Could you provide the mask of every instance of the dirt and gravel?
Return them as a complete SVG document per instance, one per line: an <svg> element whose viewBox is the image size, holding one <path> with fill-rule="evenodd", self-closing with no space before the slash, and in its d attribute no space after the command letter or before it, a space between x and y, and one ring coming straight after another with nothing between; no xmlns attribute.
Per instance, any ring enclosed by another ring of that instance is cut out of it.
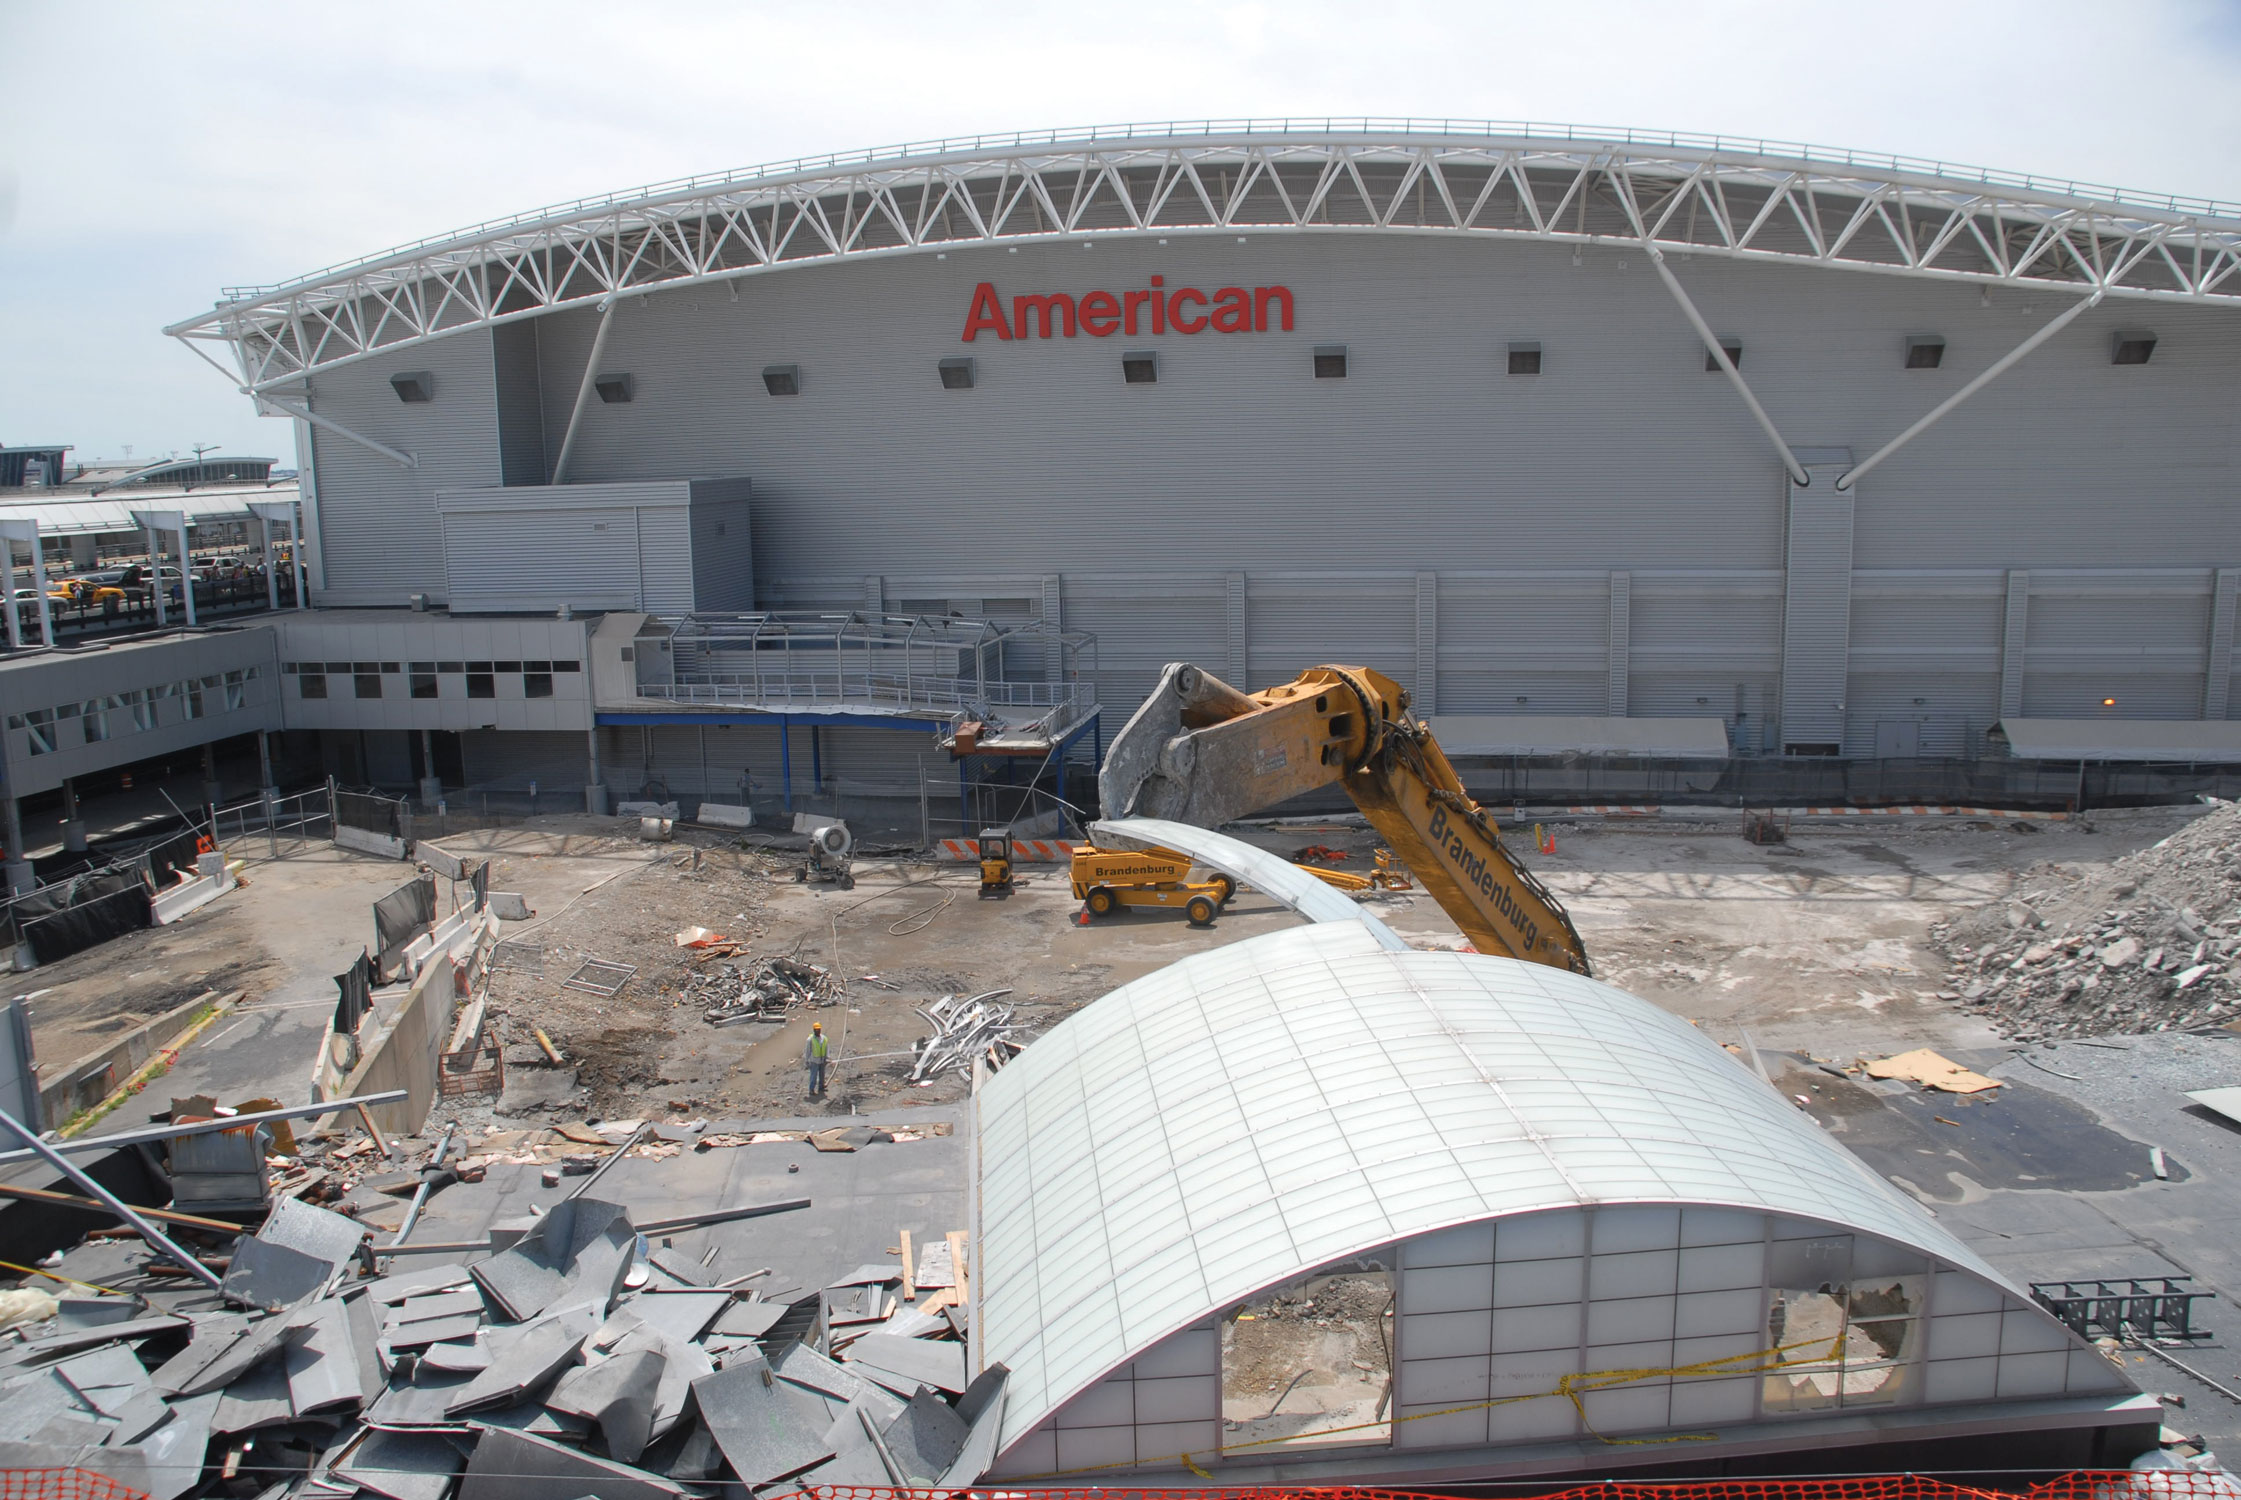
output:
<svg viewBox="0 0 2241 1500"><path fill-rule="evenodd" d="M2241 804L2214 803L2203 814L2148 847L2108 862L2036 862L2021 871L2014 891L1932 929L1952 961L1947 989L2016 1041L2219 1026L2241 1014Z"/></svg>
<svg viewBox="0 0 2241 1500"><path fill-rule="evenodd" d="M536 916L510 924L491 999L508 1049L509 1119L782 1117L952 1101L968 1087L959 1074L914 1083L911 1048L929 1029L917 1010L943 997L1006 990L1019 1040L1030 1040L1090 1000L1190 953L1292 925L1298 920L1258 892L1242 892L1212 929L1194 929L1172 912L1130 912L1083 927L1063 868L1027 865L1009 900L980 900L973 868L899 859L858 860L854 890L793 881L795 853L691 830L670 844L639 843L635 823L561 815L445 842L458 853L493 859L492 889L524 892ZM2231 1004L2223 968L2180 989L2185 974L2234 938L2229 809L2197 824L2200 808L2103 815L2076 823L1862 821L1797 827L1785 846L1746 844L1731 815L1555 825L1556 850L1529 860L1572 911L1600 976L1696 1022L1720 1041L1817 1056L1994 1045L2020 1015L1997 997L2033 994L2012 969L1975 959L2021 942L2095 937L2103 979L2078 1023L2142 1030L2166 1018L2143 999L2134 1013L2109 998L2167 991L2188 1005ZM399 863L335 852L249 867L251 886L174 927L111 944L30 976L43 1059L87 1051L109 1032L211 988L290 993L311 1008L370 931L369 902L410 875ZM829 970L831 994L770 1020L715 1027L703 1019L726 964L749 969L775 955ZM1415 944L1458 947L1462 936L1426 895L1378 893L1371 907ZM1376 845L1365 829L1344 822L1246 832L1258 843L1288 852L1311 842L1349 851L1340 868L1365 868ZM835 1058L825 1099L808 1099L802 1055L812 1022L823 1022ZM564 984L589 959L632 966L631 978L611 997ZM2120 972L2100 959L2110 927L2130 923L2142 960ZM738 951L680 949L675 935L696 926L733 941ZM274 1082L293 1087L309 1057L273 1058ZM1943 943L1969 943L1967 984L1954 974ZM2006 928L2009 908L2028 906L2045 928ZM565 1059L552 1069L531 1031L541 1027ZM2185 858L2183 879L2136 862ZM2067 946L2048 976L2083 968Z"/></svg>

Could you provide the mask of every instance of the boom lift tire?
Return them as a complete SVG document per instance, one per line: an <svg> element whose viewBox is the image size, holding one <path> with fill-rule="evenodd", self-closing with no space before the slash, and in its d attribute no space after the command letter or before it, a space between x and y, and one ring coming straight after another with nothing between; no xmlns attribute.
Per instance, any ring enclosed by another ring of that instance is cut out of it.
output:
<svg viewBox="0 0 2241 1500"><path fill-rule="evenodd" d="M1218 887L1217 900L1219 905L1226 907L1235 895L1237 887L1236 881L1228 875L1217 873L1211 882Z"/></svg>
<svg viewBox="0 0 2241 1500"><path fill-rule="evenodd" d="M1209 927L1213 925L1218 908L1212 898L1204 895L1196 895L1189 900L1185 908L1187 919L1193 927Z"/></svg>
<svg viewBox="0 0 2241 1500"><path fill-rule="evenodd" d="M1118 907L1118 898L1110 888L1100 886L1092 889L1086 897L1085 905L1092 916L1103 917L1111 915Z"/></svg>

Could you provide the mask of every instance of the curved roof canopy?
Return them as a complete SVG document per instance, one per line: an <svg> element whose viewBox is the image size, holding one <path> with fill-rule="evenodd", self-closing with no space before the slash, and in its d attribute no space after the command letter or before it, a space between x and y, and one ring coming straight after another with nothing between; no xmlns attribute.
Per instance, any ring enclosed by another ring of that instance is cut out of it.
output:
<svg viewBox="0 0 2241 1500"><path fill-rule="evenodd" d="M1194 956L1117 990L1063 1022L984 1086L979 1098L975 1358L1011 1367L1003 1441L1012 1443L1066 1401L1169 1334L1308 1269L1391 1242L1494 1216L1607 1203L1710 1204L1782 1213L1871 1233L2007 1286L1997 1272L1686 1022L1612 986L1539 965L1463 953L1386 951L1359 922L1291 928Z"/></svg>
<svg viewBox="0 0 2241 1500"><path fill-rule="evenodd" d="M1960 281L2071 286L2082 292L2224 304L2241 302L2241 207L1856 151L1703 135L1514 123L1331 118L1126 125L937 141L692 178L485 223L270 287L230 289L216 308L166 330L196 348L227 345L245 389L261 390L387 349L568 306L803 265L991 243L1129 235L1387 232L1653 246L1705 255L1826 265Z"/></svg>

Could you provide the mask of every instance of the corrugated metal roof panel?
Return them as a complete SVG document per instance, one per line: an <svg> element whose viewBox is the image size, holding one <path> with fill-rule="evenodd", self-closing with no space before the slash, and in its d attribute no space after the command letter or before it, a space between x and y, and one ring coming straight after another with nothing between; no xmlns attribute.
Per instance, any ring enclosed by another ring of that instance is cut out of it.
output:
<svg viewBox="0 0 2241 1500"><path fill-rule="evenodd" d="M2019 758L2100 761L2155 761L2241 763L2241 721L2160 721L2027 718L2000 719L1993 732L2005 738L2011 754Z"/></svg>
<svg viewBox="0 0 2241 1500"><path fill-rule="evenodd" d="M1426 722L1448 756L1596 754L1667 758L1726 758L1729 751L1724 719L1716 717L1656 718L1482 714L1431 716Z"/></svg>

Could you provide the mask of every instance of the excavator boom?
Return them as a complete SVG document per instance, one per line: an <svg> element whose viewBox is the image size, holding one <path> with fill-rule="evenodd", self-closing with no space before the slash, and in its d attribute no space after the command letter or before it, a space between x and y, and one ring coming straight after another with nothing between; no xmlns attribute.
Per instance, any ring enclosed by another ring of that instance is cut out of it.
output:
<svg viewBox="0 0 2241 1500"><path fill-rule="evenodd" d="M1408 712L1407 694L1393 680L1363 667L1319 666L1278 687L1247 694L1189 664L1173 664L1109 748L1099 785L1107 817L1153 816L1214 828L1302 793L1339 783L1410 871L1479 950L1585 973L1590 969L1582 942L1558 899L1505 850L1492 819L1470 798L1427 727Z"/></svg>

